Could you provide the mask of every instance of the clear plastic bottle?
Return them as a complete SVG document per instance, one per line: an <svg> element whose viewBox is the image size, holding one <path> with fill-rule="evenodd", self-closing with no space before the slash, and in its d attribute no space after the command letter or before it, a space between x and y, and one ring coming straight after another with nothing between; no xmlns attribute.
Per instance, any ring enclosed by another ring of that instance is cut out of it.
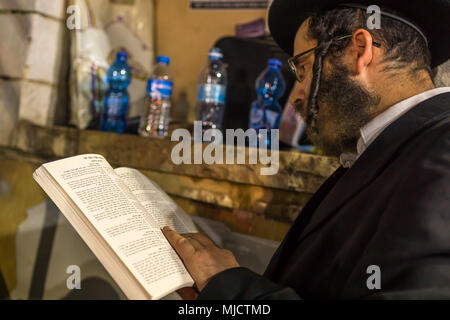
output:
<svg viewBox="0 0 450 320"><path fill-rule="evenodd" d="M226 65L222 62L223 54L219 48L212 48L209 52L209 57L208 61L200 73L199 78L199 84L196 111L196 119L203 122L203 131L210 129L217 129L221 130L225 106L227 76Z"/></svg>
<svg viewBox="0 0 450 320"><path fill-rule="evenodd" d="M267 67L260 75L257 79L255 85L257 95L257 99L252 104L250 114L249 127L255 129L259 132L260 129L267 129L268 131L266 142L266 145L269 149L271 145L271 129L279 129L282 110L278 100L284 93L286 85L280 70L281 66L281 61L274 59L269 59ZM258 138L260 137L258 133Z"/></svg>
<svg viewBox="0 0 450 320"><path fill-rule="evenodd" d="M152 75L147 84L147 94L145 101L144 109L141 118L139 130L139 135L147 137L164 137L168 135L168 129L170 117L171 99L173 84L173 77L169 68L170 58L166 56L159 56L157 59L157 63L152 72Z"/></svg>
<svg viewBox="0 0 450 320"><path fill-rule="evenodd" d="M108 89L105 95L101 118L101 123L100 127L102 131L114 132L119 133L124 133L126 128L126 120L129 104L129 95L127 89L131 82L131 71L127 62L128 55L124 52L118 52L114 63L112 64L107 73L107 79Z"/></svg>

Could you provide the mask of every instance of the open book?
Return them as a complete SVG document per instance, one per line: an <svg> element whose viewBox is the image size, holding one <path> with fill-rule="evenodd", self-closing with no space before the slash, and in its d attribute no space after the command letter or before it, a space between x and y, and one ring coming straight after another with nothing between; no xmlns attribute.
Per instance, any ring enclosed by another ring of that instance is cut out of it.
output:
<svg viewBox="0 0 450 320"><path fill-rule="evenodd" d="M101 155L89 154L69 158L44 164L34 172L33 177L58 207L103 265L129 299L159 299L180 288L193 286L194 282L176 253L167 241L160 228L164 226L169 226L179 233L187 233L198 232L191 218L178 207L168 195L153 182L137 170L128 168L113 168Z"/></svg>

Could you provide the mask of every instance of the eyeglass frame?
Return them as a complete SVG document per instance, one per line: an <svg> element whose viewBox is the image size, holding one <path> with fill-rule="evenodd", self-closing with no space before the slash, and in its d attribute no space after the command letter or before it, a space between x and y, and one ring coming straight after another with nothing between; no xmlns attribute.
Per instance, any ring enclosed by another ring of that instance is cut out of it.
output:
<svg viewBox="0 0 450 320"><path fill-rule="evenodd" d="M300 57L305 55L311 52L316 50L320 45L319 43L319 45L301 53L296 55L296 56L289 58L287 61L291 71L294 75L297 81L300 83L304 80L304 78L302 79L299 77L296 65L295 64L295 60L296 60ZM345 35L347 36L338 37L331 40L332 42L341 40L353 37L353 35ZM377 42L373 41L372 42L372 43L375 47L380 48L381 44Z"/></svg>

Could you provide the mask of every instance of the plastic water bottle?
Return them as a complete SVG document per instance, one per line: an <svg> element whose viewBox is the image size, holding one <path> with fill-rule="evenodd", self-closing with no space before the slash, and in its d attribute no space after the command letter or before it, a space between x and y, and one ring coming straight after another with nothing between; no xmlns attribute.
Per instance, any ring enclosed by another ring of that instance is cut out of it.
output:
<svg viewBox="0 0 450 320"><path fill-rule="evenodd" d="M114 63L112 64L107 73L107 79L108 89L105 95L101 119L101 130L104 131L120 133L124 133L126 128L126 120L129 104L129 95L127 89L131 82L131 71L127 62L128 55L124 52L118 52Z"/></svg>
<svg viewBox="0 0 450 320"><path fill-rule="evenodd" d="M159 56L157 59L157 63L152 72L152 75L147 84L147 96L146 96L144 108L140 123L139 134L146 137L152 136L157 137L164 137L168 135L168 129L170 117L171 99L173 84L173 77L169 68L170 58L166 56Z"/></svg>
<svg viewBox="0 0 450 320"><path fill-rule="evenodd" d="M223 54L219 48L212 48L209 52L209 56L208 61L200 73L199 78L199 84L196 111L196 117L197 121L202 121L203 131L210 129L217 129L221 130L225 106L227 78L226 65L222 62Z"/></svg>
<svg viewBox="0 0 450 320"><path fill-rule="evenodd" d="M271 147L271 129L279 129L282 110L278 100L284 93L286 85L280 70L282 63L276 59L269 59L267 67L260 75L257 79L255 85L257 96L257 100L252 103L250 114L249 127L258 131L258 143L261 137L259 133L259 129L267 129L267 138L265 141L267 149Z"/></svg>

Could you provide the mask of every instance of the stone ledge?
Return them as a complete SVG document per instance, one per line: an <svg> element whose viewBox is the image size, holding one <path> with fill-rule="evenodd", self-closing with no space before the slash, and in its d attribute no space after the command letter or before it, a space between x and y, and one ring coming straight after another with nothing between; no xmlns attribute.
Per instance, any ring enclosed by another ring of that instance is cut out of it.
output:
<svg viewBox="0 0 450 320"><path fill-rule="evenodd" d="M171 150L177 143L167 139L145 138L133 135L121 135L97 131L81 130L65 127L59 127L45 128L21 121L13 134L12 147L23 152L36 155L50 159L57 159L82 154L94 153L103 155L112 165L132 167L137 169L184 175L194 177L233 182L300 192L313 193L320 185L338 166L337 160L333 158L306 154L298 152L279 152L279 171L276 175L268 176L260 175L261 164L251 165L247 164L239 165L196 165L192 164L175 165L171 160Z"/></svg>
<svg viewBox="0 0 450 320"><path fill-rule="evenodd" d="M252 224L243 223L240 217L244 216L252 221L279 223L284 231L295 219L312 194L337 166L337 161L331 158L292 152L279 152L280 172L273 176L261 176L259 170L262 165L174 165L170 159L171 149L178 143L167 140L147 138L131 135L121 135L96 131L83 131L66 127L43 128L26 122L20 122L14 133L12 148L0 148L0 157L19 162L28 162L38 166L45 162L81 154L92 153L101 154L115 167L123 166L136 168L153 180L172 197L177 200L186 212L211 218L217 213L217 220L226 221L234 231L241 226L248 229L246 233L251 233ZM209 214L205 208L214 208Z"/></svg>

